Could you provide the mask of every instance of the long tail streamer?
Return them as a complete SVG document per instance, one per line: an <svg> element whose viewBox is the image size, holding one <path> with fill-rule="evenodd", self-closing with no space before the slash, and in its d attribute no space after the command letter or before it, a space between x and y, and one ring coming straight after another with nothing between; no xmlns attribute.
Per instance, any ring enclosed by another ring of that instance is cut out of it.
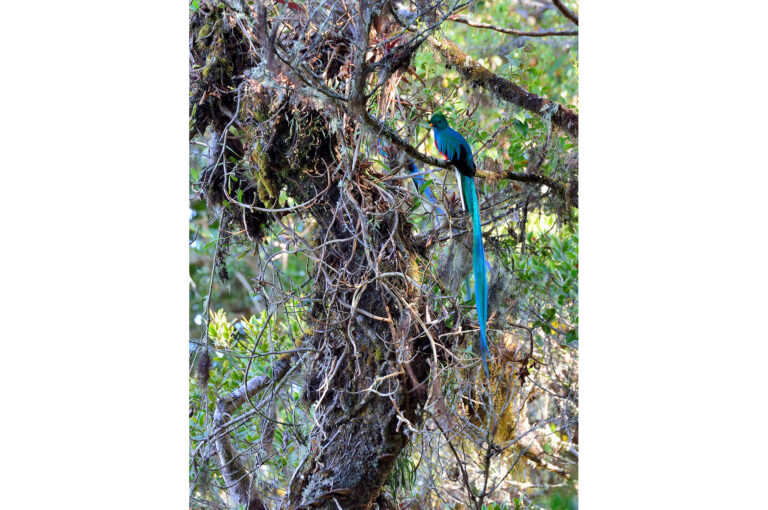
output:
<svg viewBox="0 0 768 510"><path fill-rule="evenodd" d="M438 224L440 223L440 219L445 213L443 209L438 205L430 186L423 187L426 181L423 176L414 176L413 180L417 193L421 193L422 187L427 200L433 205L437 223ZM418 167L412 159L408 165L410 173L418 173Z"/></svg>
<svg viewBox="0 0 768 510"><path fill-rule="evenodd" d="M446 212L439 206L430 186L424 187L425 181L424 176L419 175L412 178L417 194L421 194L423 189L423 194L432 205L433 208L436 215L436 225L440 225L440 219ZM392 146L384 144L380 139L378 145L378 151L380 155L387 159L394 158L396 152ZM418 173L418 168L414 160L410 160L407 165L409 173Z"/></svg>
<svg viewBox="0 0 768 510"><path fill-rule="evenodd" d="M487 379L489 375L487 361L489 354L486 332L488 301L488 290L486 269L487 261L482 240L482 232L479 213L479 206L473 178L460 174L461 189L464 201L472 220L473 250L473 267L476 307L480 326L480 348L482 363Z"/></svg>

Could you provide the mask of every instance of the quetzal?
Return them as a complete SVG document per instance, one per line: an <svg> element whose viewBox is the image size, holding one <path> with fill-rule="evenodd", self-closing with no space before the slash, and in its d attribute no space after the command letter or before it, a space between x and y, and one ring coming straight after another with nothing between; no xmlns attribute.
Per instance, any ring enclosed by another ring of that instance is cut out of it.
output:
<svg viewBox="0 0 768 510"><path fill-rule="evenodd" d="M482 238L482 232L479 213L479 206L473 178L476 172L471 147L464 137L449 126L445 116L439 112L433 114L429 120L429 124L433 129L436 148L444 158L452 163L456 169L456 176L463 209L468 212L472 219L473 247L473 267L476 305L479 320L480 332L480 349L483 367L488 378L487 360L489 352L486 334L488 291L486 271L486 260Z"/></svg>

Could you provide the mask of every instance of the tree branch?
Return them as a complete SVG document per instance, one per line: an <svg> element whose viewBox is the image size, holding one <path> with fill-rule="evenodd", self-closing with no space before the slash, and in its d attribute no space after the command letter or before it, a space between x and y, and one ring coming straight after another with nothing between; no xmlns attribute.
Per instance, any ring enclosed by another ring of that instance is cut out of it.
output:
<svg viewBox="0 0 768 510"><path fill-rule="evenodd" d="M534 183L548 186L559 195L564 196L565 192L565 187L558 182L545 176L534 174L520 173L512 171L504 172L500 177L503 179L507 179L519 182ZM483 174L487 174L487 172L479 171L478 175L483 176Z"/></svg>
<svg viewBox="0 0 768 510"><path fill-rule="evenodd" d="M446 38L434 35L429 38L430 45L441 54L448 64L456 68L465 80L483 87L508 102L541 116L551 114L552 122L574 138L578 138L578 114L560 103L556 103L544 97L531 93L512 82L496 75L458 48L456 44Z"/></svg>
<svg viewBox="0 0 768 510"><path fill-rule="evenodd" d="M280 357L274 366L272 377L264 376L258 376L249 380L244 387L241 387L218 400L214 415L215 433L215 443L222 474L231 496L236 503L242 505L247 505L254 495L253 489L256 485L251 483L250 475L242 460L242 454L236 449L232 443L231 433L223 430L234 412L249 398L267 387L270 383L278 381L284 377L291 365L291 360L295 353L289 353Z"/></svg>
<svg viewBox="0 0 768 510"><path fill-rule="evenodd" d="M562 0L552 0L553 3L563 15L577 25L578 25L578 18L576 14L569 9L563 4Z"/></svg>
<svg viewBox="0 0 768 510"><path fill-rule="evenodd" d="M400 148L408 155L428 165L449 169L454 167L449 162L432 157L422 153L402 138L391 128L384 123L372 116L366 109L361 112L361 117L365 125L378 136L382 135L388 140Z"/></svg>
<svg viewBox="0 0 768 510"><path fill-rule="evenodd" d="M378 136L382 135L405 152L410 156L428 165L449 169L454 166L447 162L424 154L403 139L387 125L370 115L368 111L363 111L361 117L365 124ZM476 176L487 178L491 177L512 180L513 181L546 185L564 199L568 200L574 207L578 207L577 191L550 178L539 174L519 173L511 170L498 175L489 171L478 170ZM413 177L414 173L409 175L400 177L405 178ZM568 194L576 194L575 198ZM422 172L427 174L432 172Z"/></svg>
<svg viewBox="0 0 768 510"><path fill-rule="evenodd" d="M472 21L465 16L451 16L448 20L464 24L469 26L494 30L502 33L519 36L537 37L556 36L577 36L579 32L575 30L567 31L546 30L538 31L525 31L501 27L485 23Z"/></svg>

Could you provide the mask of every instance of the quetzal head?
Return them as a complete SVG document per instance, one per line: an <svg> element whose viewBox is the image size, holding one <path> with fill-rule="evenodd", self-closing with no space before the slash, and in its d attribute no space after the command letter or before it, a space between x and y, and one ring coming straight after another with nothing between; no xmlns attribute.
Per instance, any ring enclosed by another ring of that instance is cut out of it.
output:
<svg viewBox="0 0 768 510"><path fill-rule="evenodd" d="M429 125L439 130L447 129L448 123L445 116L439 112L435 112L429 120Z"/></svg>

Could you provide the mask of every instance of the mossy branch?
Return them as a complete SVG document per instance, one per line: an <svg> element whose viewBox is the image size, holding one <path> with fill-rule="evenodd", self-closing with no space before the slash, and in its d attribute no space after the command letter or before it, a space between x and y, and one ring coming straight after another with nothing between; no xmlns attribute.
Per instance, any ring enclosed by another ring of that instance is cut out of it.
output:
<svg viewBox="0 0 768 510"><path fill-rule="evenodd" d="M435 158L424 154L401 137L391 128L384 123L374 117L366 110L362 110L361 117L365 125L377 135L385 137L388 141L397 146L410 156L428 165L434 166L446 169L453 168L453 165L446 161Z"/></svg>
<svg viewBox="0 0 768 510"><path fill-rule="evenodd" d="M460 50L456 44L448 39L437 35L431 35L428 40L430 44L446 61L450 65L456 68L463 78L473 84L478 85L494 93L499 97L504 100L538 115L543 116L556 107L556 111L552 115L552 122L574 138L578 138L578 114L572 110L559 103L555 103L544 97L531 93L518 85L493 73L467 54Z"/></svg>

